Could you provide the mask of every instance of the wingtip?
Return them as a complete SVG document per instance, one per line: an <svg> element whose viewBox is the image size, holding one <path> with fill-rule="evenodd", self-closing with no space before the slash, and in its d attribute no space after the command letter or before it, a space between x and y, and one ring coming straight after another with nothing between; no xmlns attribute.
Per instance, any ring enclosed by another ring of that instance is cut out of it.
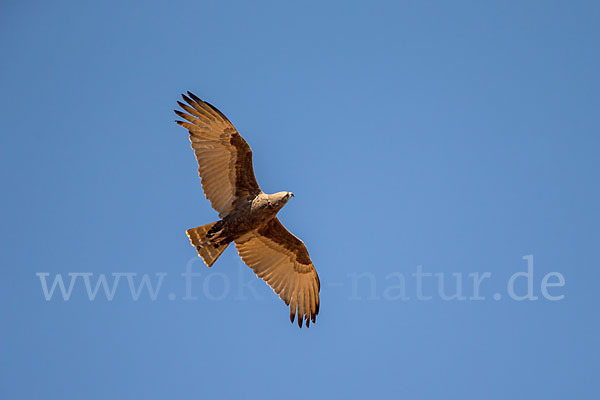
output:
<svg viewBox="0 0 600 400"><path fill-rule="evenodd" d="M207 101L203 101L205 105L206 104L207 105L223 119L223 120L228 121L229 121L227 117L218 109L214 106L208 102Z"/></svg>
<svg viewBox="0 0 600 400"><path fill-rule="evenodd" d="M191 98L196 102L198 103L202 103L203 101L197 96L191 92L189 91L187 91L187 95Z"/></svg>
<svg viewBox="0 0 600 400"><path fill-rule="evenodd" d="M183 100L187 103L191 105L195 102L189 97L184 94L181 94Z"/></svg>

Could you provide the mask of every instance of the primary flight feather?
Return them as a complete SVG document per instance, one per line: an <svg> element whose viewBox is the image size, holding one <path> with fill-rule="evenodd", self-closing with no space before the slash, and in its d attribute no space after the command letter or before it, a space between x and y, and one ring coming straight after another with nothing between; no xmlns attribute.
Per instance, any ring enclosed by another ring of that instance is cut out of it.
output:
<svg viewBox="0 0 600 400"><path fill-rule="evenodd" d="M209 103L188 92L178 104L185 112L175 110L176 114L183 119L175 121L188 130L191 143L199 166L198 170L204 192L221 219L216 222L188 230L187 235L208 267L212 266L230 243L234 242L241 258L251 269L271 287L290 308L290 319L292 323L298 313L298 325L314 323L319 310L319 297L320 285L319 278L304 243L286 229L275 215L293 195L291 192L263 193L256 180L253 169L251 149L232 124L222 113Z"/></svg>

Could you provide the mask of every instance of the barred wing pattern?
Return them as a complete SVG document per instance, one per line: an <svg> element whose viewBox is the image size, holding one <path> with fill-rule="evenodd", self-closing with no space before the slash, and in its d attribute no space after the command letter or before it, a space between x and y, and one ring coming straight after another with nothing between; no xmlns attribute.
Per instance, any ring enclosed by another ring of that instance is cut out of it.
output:
<svg viewBox="0 0 600 400"><path fill-rule="evenodd" d="M311 320L314 324L319 310L319 299L320 283L319 278L303 242L287 230L278 219L276 217L264 227L255 232L246 235L235 241L239 253L243 261L278 294L285 303L290 306L290 319L293 323L297 312L298 314L298 324L301 328L304 319L308 328Z"/></svg>
<svg viewBox="0 0 600 400"><path fill-rule="evenodd" d="M202 185L205 195L221 218L229 214L234 208L235 199L248 196L254 197L261 191L255 177L252 162L252 152L246 141L242 138L229 120L218 110L210 104L201 100L188 91L188 96L181 95L186 104L178 101L178 105L188 113L175 110L176 114L187 121L175 121L180 125L188 129L191 143L199 166L198 171L199 175L202 179Z"/></svg>

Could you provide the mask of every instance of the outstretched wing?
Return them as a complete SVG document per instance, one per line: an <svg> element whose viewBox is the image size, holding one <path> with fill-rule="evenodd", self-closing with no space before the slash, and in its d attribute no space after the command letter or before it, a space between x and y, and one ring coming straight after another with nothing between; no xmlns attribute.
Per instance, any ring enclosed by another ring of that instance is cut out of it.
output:
<svg viewBox="0 0 600 400"><path fill-rule="evenodd" d="M252 162L252 152L249 146L226 117L213 106L189 92L188 96L182 95L183 99L187 104L178 101L178 105L188 113L175 110L177 115L187 121L175 121L189 131L191 144L198 162L198 171L201 178L204 192L214 209L219 212L221 219L232 211L236 199L248 196L254 197L261 191L255 177Z"/></svg>
<svg viewBox="0 0 600 400"><path fill-rule="evenodd" d="M302 321L305 320L307 328L312 320L313 324L319 311L319 299L320 283L319 278L303 242L288 231L277 218L273 218L266 226L235 241L236 247L243 261L278 294L285 303L290 306L290 319L293 323L297 312L298 314L298 325L302 327Z"/></svg>

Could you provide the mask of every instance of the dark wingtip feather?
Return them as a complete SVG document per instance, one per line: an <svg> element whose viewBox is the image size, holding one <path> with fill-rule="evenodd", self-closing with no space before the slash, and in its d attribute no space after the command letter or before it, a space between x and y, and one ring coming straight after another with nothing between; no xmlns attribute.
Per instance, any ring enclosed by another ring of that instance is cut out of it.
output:
<svg viewBox="0 0 600 400"><path fill-rule="evenodd" d="M295 318L295 313L290 313L290 320L293 325Z"/></svg>
<svg viewBox="0 0 600 400"><path fill-rule="evenodd" d="M175 121L178 125L183 126L184 122L185 123L184 121L176 120Z"/></svg>
<svg viewBox="0 0 600 400"><path fill-rule="evenodd" d="M189 97L184 94L181 94L183 100L187 102L188 104L192 104L193 102Z"/></svg>
<svg viewBox="0 0 600 400"><path fill-rule="evenodd" d="M302 321L303 323L302 319L303 320L302 316L299 315L297 320L299 328L302 328Z"/></svg>
<svg viewBox="0 0 600 400"><path fill-rule="evenodd" d="M192 98L195 102L200 103L204 102L198 97L189 91L187 91L188 96Z"/></svg>
<svg viewBox="0 0 600 400"><path fill-rule="evenodd" d="M216 107L209 103L205 101L203 102L206 104L216 112L217 112L222 119L226 121L229 121L225 115L219 110Z"/></svg>
<svg viewBox="0 0 600 400"><path fill-rule="evenodd" d="M185 118L184 115L185 115L182 111L176 110L174 110L174 113L179 116L183 118Z"/></svg>

